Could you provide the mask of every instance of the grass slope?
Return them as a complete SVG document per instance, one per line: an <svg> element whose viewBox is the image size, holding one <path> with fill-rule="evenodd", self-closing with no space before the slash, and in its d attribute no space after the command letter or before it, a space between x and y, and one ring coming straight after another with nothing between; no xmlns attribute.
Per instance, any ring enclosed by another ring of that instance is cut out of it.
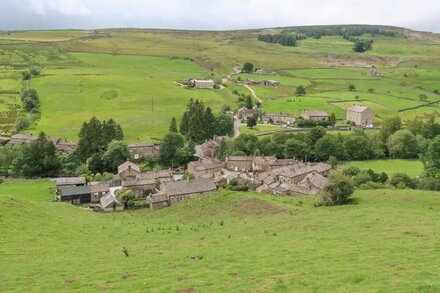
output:
<svg viewBox="0 0 440 293"><path fill-rule="evenodd" d="M440 228L440 193L431 192L392 190L358 191L355 196L357 204L338 207L313 207L314 197L275 197L251 193L238 193L222 191L159 211L143 210L113 214L100 214L88 212L67 204L50 202L49 183L41 181L16 182L10 181L0 186L0 291L95 291L100 290L166 292L174 292L192 288L198 292L226 292L359 291L440 291L440 269L437 264L440 260L439 232ZM126 258L120 249L127 246L130 256Z"/></svg>
<svg viewBox="0 0 440 293"><path fill-rule="evenodd" d="M424 172L424 168L423 163L419 160L392 159L393 160L376 160L360 161L356 161L350 162L344 165L350 165L355 166L363 170L371 169L377 172L385 172L390 176L395 173L402 172L406 173L412 177L420 176Z"/></svg>

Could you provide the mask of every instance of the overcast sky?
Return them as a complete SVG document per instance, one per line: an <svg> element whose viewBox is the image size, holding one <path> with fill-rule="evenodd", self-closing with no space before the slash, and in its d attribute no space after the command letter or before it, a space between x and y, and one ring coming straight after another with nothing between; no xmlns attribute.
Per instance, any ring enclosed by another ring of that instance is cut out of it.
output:
<svg viewBox="0 0 440 293"><path fill-rule="evenodd" d="M401 26L418 30L440 32L440 0L355 0L349 1L345 0L0 0L0 29L43 29L128 27L145 28L163 28L217 30L271 27L282 26L323 24L381 24Z"/></svg>

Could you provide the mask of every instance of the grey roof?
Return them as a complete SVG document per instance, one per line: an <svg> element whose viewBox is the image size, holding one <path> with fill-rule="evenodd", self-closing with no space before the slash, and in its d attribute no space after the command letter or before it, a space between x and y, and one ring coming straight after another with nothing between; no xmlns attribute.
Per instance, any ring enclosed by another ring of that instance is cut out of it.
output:
<svg viewBox="0 0 440 293"><path fill-rule="evenodd" d="M126 180L122 181L122 185L123 187L140 186L151 185L156 184L156 181L153 179L137 179L133 180Z"/></svg>
<svg viewBox="0 0 440 293"><path fill-rule="evenodd" d="M107 194L100 198L100 204L102 209L105 209L114 203L116 203L116 205L118 205L122 206L123 204L119 202L115 196L110 193Z"/></svg>
<svg viewBox="0 0 440 293"><path fill-rule="evenodd" d="M305 115L306 114L310 116L316 116L320 117L329 116L329 115L326 111L318 110L320 111L310 110L305 110L307 111L303 111L302 115Z"/></svg>
<svg viewBox="0 0 440 293"><path fill-rule="evenodd" d="M74 186L72 187L61 187L60 190L61 193L61 197L67 196L78 195L89 194L91 193L90 188L90 186Z"/></svg>
<svg viewBox="0 0 440 293"><path fill-rule="evenodd" d="M119 174L130 168L134 170L135 171L140 173L140 169L139 166L129 161L127 161L125 162L119 166L118 167L118 174Z"/></svg>
<svg viewBox="0 0 440 293"><path fill-rule="evenodd" d="M188 194L207 192L211 191L216 190L216 186L213 179L198 178L190 181L186 180L179 181L166 183L167 196L172 196Z"/></svg>
<svg viewBox="0 0 440 293"><path fill-rule="evenodd" d="M362 113L364 111L368 109L368 107L364 106L356 105L354 105L352 106L346 110L348 111Z"/></svg>
<svg viewBox="0 0 440 293"><path fill-rule="evenodd" d="M57 186L70 185L77 185L84 184L86 183L86 179L83 177L59 177L61 178L56 178L56 184Z"/></svg>
<svg viewBox="0 0 440 293"><path fill-rule="evenodd" d="M204 171L213 169L217 169L222 167L222 163L220 160L213 158L205 158L207 159L202 159L198 161L190 162L188 165L188 167L192 167L197 171Z"/></svg>
<svg viewBox="0 0 440 293"><path fill-rule="evenodd" d="M316 188L322 188L324 184L327 180L325 177L318 173L314 172L312 173L307 175L300 183L300 185L309 185L309 187L311 187L310 184L311 185Z"/></svg>
<svg viewBox="0 0 440 293"><path fill-rule="evenodd" d="M272 173L276 175L290 178L294 178L301 175L309 173L315 171L315 167L308 165L301 164L303 165L290 166L279 168L272 171Z"/></svg>
<svg viewBox="0 0 440 293"><path fill-rule="evenodd" d="M330 165L326 163L321 163L323 162L312 165L314 167L315 171L320 173L323 172L329 171L331 169L331 165Z"/></svg>
<svg viewBox="0 0 440 293"><path fill-rule="evenodd" d="M169 178L173 178L173 175L171 171L169 170L152 170L154 171L150 171L139 174L138 177L140 179L152 179Z"/></svg>
<svg viewBox="0 0 440 293"><path fill-rule="evenodd" d="M33 140L37 140L37 137L31 135L25 134L15 134L11 136L11 139L18 139Z"/></svg>
<svg viewBox="0 0 440 293"><path fill-rule="evenodd" d="M226 161L252 161L253 159L253 157L249 156L228 156L226 159Z"/></svg>
<svg viewBox="0 0 440 293"><path fill-rule="evenodd" d="M107 183L97 183L95 182L90 184L90 189L91 193L100 192L108 192L109 190L109 184Z"/></svg>

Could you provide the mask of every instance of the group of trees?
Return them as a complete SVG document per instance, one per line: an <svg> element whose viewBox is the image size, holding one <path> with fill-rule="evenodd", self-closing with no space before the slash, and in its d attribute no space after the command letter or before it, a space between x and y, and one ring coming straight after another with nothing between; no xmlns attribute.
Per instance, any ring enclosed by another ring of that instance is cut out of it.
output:
<svg viewBox="0 0 440 293"><path fill-rule="evenodd" d="M214 136L217 135L221 136L233 134L233 119L229 116L222 113L214 115L210 107L205 107L203 102L201 101L191 99L187 105L187 109L183 115L180 124L180 133L186 137L189 140L195 143L201 143L208 139L210 139Z"/></svg>
<svg viewBox="0 0 440 293"><path fill-rule="evenodd" d="M268 34L259 35L257 40L262 41L268 43L275 43L280 44L284 46L293 46L291 47L297 46L297 40L300 40L305 38L305 37L301 35L297 35L289 33L282 33L278 34L274 34L276 35Z"/></svg>
<svg viewBox="0 0 440 293"><path fill-rule="evenodd" d="M23 109L28 112L37 112L39 111L40 103L39 95L35 89L29 88L31 89L25 89L21 91L20 97L22 104Z"/></svg>
<svg viewBox="0 0 440 293"><path fill-rule="evenodd" d="M32 77L37 76L40 74L40 69L35 67L34 67L29 70L27 70L22 72L22 79L25 80L30 80Z"/></svg>
<svg viewBox="0 0 440 293"><path fill-rule="evenodd" d="M373 40L369 40L354 38L347 38L347 40L354 42L353 49L354 52L361 53L365 52L372 49Z"/></svg>
<svg viewBox="0 0 440 293"><path fill-rule="evenodd" d="M99 121L96 117L92 117L89 122L84 122L80 130L78 146L75 152L75 157L77 157L81 163L87 163L89 170L93 173L107 171L115 171L118 165L128 159L129 153L127 144L123 141L124 137L122 129L112 118L107 121Z"/></svg>
<svg viewBox="0 0 440 293"><path fill-rule="evenodd" d="M30 176L51 176L56 175L60 171L61 165L60 161L56 154L56 149L53 143L49 140L42 131L36 140L30 145L19 145L9 148L4 148L0 149L0 174L3 175Z"/></svg>

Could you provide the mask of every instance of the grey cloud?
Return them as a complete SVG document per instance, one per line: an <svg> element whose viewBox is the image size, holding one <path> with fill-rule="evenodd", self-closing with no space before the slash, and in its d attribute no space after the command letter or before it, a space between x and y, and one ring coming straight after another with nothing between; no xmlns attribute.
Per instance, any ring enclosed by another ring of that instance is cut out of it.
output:
<svg viewBox="0 0 440 293"><path fill-rule="evenodd" d="M369 24L381 24L402 26L414 29L440 32L440 22L437 17L440 13L440 6L437 0L402 1L396 0L373 0L365 1L353 0L349 1L337 0L274 0L270 1L264 0L142 0L26 0L22 1L10 0L0 0L0 29L36 29L81 28L130 27L155 28L205 29L231 29L320 24L364 23Z"/></svg>

